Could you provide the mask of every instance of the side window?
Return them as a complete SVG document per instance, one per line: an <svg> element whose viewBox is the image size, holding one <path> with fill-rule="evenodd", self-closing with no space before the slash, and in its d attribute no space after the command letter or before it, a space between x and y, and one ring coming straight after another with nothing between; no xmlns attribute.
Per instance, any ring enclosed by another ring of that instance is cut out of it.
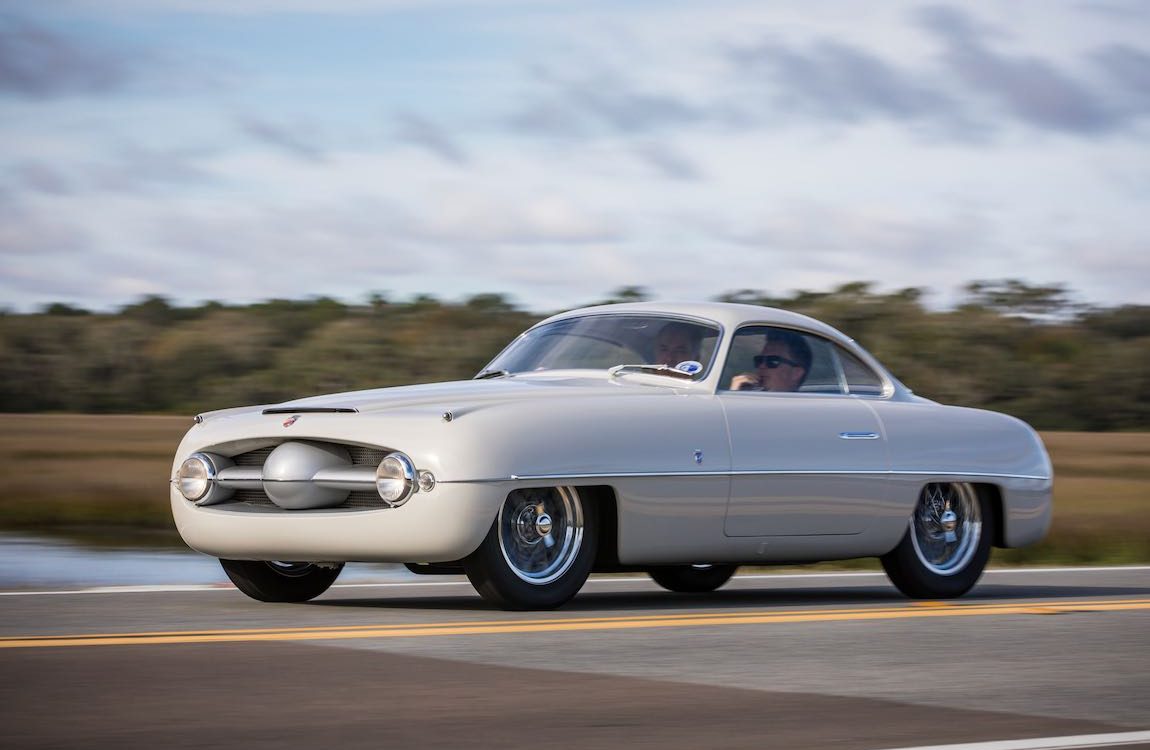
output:
<svg viewBox="0 0 1150 750"><path fill-rule="evenodd" d="M882 395L884 387L882 379L871 369L855 356L840 347L836 347L839 359L841 363L849 393L853 395L868 395L875 396Z"/></svg>
<svg viewBox="0 0 1150 750"><path fill-rule="evenodd" d="M832 349L833 345L826 341L816 337L808 336L803 336L812 350L812 361L810 371L799 388L799 392L843 394L843 390L836 366Z"/></svg>
<svg viewBox="0 0 1150 750"><path fill-rule="evenodd" d="M765 326L750 326L738 330L734 336L719 386L720 390L739 390L843 394L843 389L833 344L820 338L789 329Z"/></svg>

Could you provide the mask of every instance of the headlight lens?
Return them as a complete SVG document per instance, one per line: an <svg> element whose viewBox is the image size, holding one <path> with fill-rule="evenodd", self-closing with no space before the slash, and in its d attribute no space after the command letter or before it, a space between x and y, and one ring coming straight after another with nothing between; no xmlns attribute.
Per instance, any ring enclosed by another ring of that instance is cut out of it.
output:
<svg viewBox="0 0 1150 750"><path fill-rule="evenodd" d="M189 501L198 501L207 495L211 488L215 477L215 467L209 458L204 454L196 453L185 460L181 465L177 474L177 487L180 493Z"/></svg>
<svg viewBox="0 0 1150 750"><path fill-rule="evenodd" d="M380 463L376 472L376 484L377 492L384 501L394 506L400 505L407 501L413 493L415 489L416 470L411 460L403 453L395 452L387 455Z"/></svg>

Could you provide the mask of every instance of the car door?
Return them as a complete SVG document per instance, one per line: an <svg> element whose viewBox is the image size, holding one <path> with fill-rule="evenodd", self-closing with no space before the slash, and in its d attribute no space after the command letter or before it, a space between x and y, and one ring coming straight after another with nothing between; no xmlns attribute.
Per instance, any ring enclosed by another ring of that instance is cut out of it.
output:
<svg viewBox="0 0 1150 750"><path fill-rule="evenodd" d="M809 349L806 375L796 392L723 389L742 371L741 359L752 360L754 350L768 351L764 344L778 328L754 326L736 332L718 396L726 417L731 446L731 487L724 527L728 537L835 535L856 534L866 530L872 516L882 508L888 494L888 457L880 422L863 398L847 394L841 362L834 343L808 333L791 331L802 337Z"/></svg>

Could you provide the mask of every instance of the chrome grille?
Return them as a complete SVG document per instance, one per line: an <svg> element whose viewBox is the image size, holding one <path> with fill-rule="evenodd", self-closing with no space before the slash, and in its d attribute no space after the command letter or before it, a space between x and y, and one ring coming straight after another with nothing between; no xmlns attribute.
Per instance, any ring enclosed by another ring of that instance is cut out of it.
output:
<svg viewBox="0 0 1150 750"><path fill-rule="evenodd" d="M367 509L388 507L376 492L372 491L352 491L347 500L342 507L357 508Z"/></svg>
<svg viewBox="0 0 1150 750"><path fill-rule="evenodd" d="M353 465L364 465L377 466L390 451L384 449L345 445L351 457Z"/></svg>
<svg viewBox="0 0 1150 750"><path fill-rule="evenodd" d="M225 511L228 505L243 504L262 507L279 509L268 497L262 489L238 489L230 499L215 507ZM376 467L390 451L389 449L340 444L350 455L353 465ZM335 508L340 509L379 509L389 507L376 492L369 490L351 491L346 501ZM232 461L238 466L253 467L262 466L276 446L268 446L233 456Z"/></svg>
<svg viewBox="0 0 1150 750"><path fill-rule="evenodd" d="M240 489L226 502L231 503L244 503L269 507L278 507L271 501L263 490L251 489Z"/></svg>
<svg viewBox="0 0 1150 750"><path fill-rule="evenodd" d="M228 500L215 507L226 511L228 505L240 504L279 509L267 496L262 490L254 489L240 489ZM361 510L378 509L389 507L374 491L352 491L345 502L335 509L357 509ZM284 511L294 513L299 511Z"/></svg>
<svg viewBox="0 0 1150 750"><path fill-rule="evenodd" d="M347 450L354 465L366 465L374 467L378 465L387 454L392 452L388 449L343 444L340 446ZM230 457L236 466L262 466L276 446L269 446Z"/></svg>
<svg viewBox="0 0 1150 750"><path fill-rule="evenodd" d="M265 463L267 458L276 446L270 446L241 454L231 457L236 466L261 466Z"/></svg>

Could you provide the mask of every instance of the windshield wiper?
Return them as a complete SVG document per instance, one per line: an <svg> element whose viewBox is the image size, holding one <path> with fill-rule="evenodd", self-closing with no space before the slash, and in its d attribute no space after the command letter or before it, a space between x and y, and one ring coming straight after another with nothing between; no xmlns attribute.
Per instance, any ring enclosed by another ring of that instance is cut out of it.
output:
<svg viewBox="0 0 1150 750"><path fill-rule="evenodd" d="M636 372L669 376L678 379L693 380L695 375L668 365L656 364L624 364L613 367L608 370L608 376L615 377L630 372Z"/></svg>
<svg viewBox="0 0 1150 750"><path fill-rule="evenodd" d="M501 377L505 377L510 375L509 371L500 369L493 369L491 370L485 370L481 372L473 378L477 380L490 379Z"/></svg>

